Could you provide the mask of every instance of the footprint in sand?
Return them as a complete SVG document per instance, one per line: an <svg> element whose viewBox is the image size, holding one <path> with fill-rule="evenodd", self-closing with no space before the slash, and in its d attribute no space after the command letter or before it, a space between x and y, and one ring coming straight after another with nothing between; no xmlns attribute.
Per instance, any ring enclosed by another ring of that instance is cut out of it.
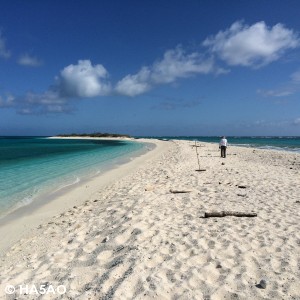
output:
<svg viewBox="0 0 300 300"><path fill-rule="evenodd" d="M97 257L97 259L100 265L103 265L107 263L108 259L112 257L113 253L113 251L111 250L107 250L100 252Z"/></svg>

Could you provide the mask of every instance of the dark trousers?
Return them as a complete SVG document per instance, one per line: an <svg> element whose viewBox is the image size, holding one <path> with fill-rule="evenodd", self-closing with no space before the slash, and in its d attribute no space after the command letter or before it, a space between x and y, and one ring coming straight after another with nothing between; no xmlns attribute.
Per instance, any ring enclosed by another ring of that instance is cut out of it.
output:
<svg viewBox="0 0 300 300"><path fill-rule="evenodd" d="M226 146L221 146L221 157L225 158L226 156Z"/></svg>

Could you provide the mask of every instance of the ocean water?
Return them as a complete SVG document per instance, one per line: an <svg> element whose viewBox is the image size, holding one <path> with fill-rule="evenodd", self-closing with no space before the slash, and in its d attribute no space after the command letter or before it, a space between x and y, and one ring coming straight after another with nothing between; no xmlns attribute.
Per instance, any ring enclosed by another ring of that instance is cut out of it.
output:
<svg viewBox="0 0 300 300"><path fill-rule="evenodd" d="M293 136L289 137L285 136L283 137L265 136L257 137L259 136L248 137L232 136L227 137L229 145L258 148L263 149L270 149L284 151L300 152L300 136ZM147 138L171 139L176 139L194 141L198 141L214 143L219 143L221 137L211 136L164 136L162 137L149 137Z"/></svg>
<svg viewBox="0 0 300 300"><path fill-rule="evenodd" d="M30 203L39 197L50 194L66 187L77 183L83 180L100 173L124 160L136 155L145 149L145 144L132 141L87 140L52 139L33 137L0 137L0 217L2 217L10 212Z"/></svg>

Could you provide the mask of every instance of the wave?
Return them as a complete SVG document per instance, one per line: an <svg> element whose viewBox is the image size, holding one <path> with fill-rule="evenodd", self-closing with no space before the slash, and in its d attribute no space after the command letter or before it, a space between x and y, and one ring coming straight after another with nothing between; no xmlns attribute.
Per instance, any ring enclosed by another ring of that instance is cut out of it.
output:
<svg viewBox="0 0 300 300"><path fill-rule="evenodd" d="M81 181L79 177L75 177L77 178L72 182L71 183L67 183L59 187L55 190L51 193L55 193L70 186L77 184Z"/></svg>
<svg viewBox="0 0 300 300"><path fill-rule="evenodd" d="M0 219L3 218L8 215L22 207L26 206L32 203L34 199L34 196L32 195L28 196L27 196L17 202L13 205L7 209L3 210L0 211Z"/></svg>
<svg viewBox="0 0 300 300"><path fill-rule="evenodd" d="M273 146L265 145L267 146L262 146L256 147L260 149L274 150L283 151L296 152L300 152L300 148L294 147L296 148L292 147L289 147L285 146L281 147L277 146Z"/></svg>

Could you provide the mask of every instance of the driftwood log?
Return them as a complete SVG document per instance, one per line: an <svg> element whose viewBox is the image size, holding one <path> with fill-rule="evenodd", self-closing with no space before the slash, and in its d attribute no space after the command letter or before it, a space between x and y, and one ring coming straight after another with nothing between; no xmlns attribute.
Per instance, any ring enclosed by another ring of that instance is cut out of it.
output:
<svg viewBox="0 0 300 300"><path fill-rule="evenodd" d="M175 190L171 189L170 192L171 193L175 194L180 193L189 193L193 191L189 190Z"/></svg>
<svg viewBox="0 0 300 300"><path fill-rule="evenodd" d="M243 212L229 211L222 211L218 212L214 211L215 212L205 212L204 215L205 218L214 217L223 217L228 216L245 217L255 217L258 215L255 213L247 213Z"/></svg>
<svg viewBox="0 0 300 300"><path fill-rule="evenodd" d="M238 188L245 189L248 187L243 185L238 185Z"/></svg>

